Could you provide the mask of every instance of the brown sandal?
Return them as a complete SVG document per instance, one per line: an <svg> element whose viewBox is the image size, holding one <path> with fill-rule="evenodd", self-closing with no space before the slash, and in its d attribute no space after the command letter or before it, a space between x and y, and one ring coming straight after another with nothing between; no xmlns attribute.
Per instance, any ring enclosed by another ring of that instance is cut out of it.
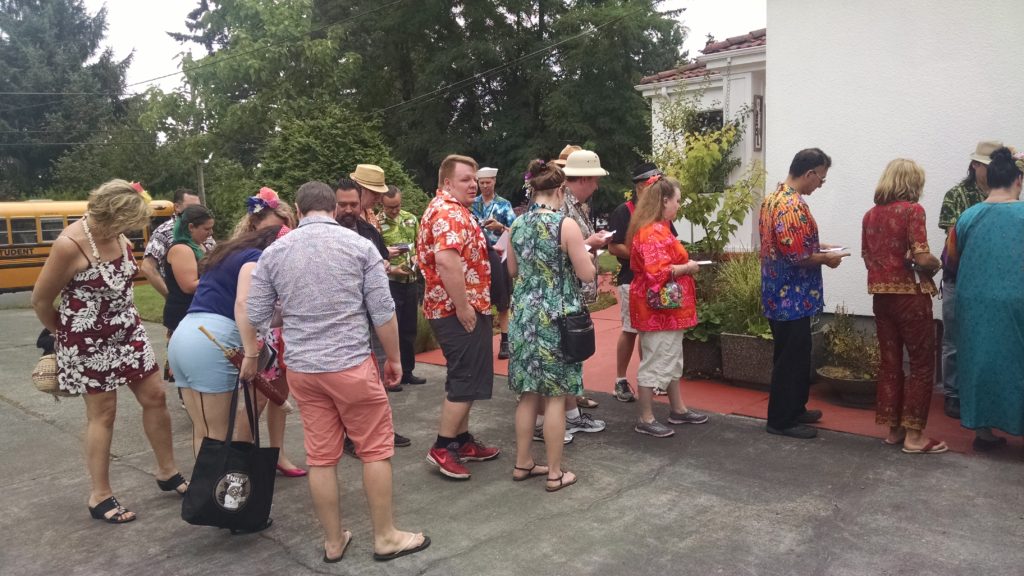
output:
<svg viewBox="0 0 1024 576"><path fill-rule="evenodd" d="M576 397L576 404L578 408L593 409L598 407L599 403L588 397L584 396Z"/></svg>
<svg viewBox="0 0 1024 576"><path fill-rule="evenodd" d="M563 472L559 477L554 479L549 478L545 481L549 484L545 488L547 492L555 492L572 485L576 483L578 478L574 477L571 481L565 482L564 480L565 472ZM557 486L553 487L550 484L554 482L558 482Z"/></svg>
<svg viewBox="0 0 1024 576"><path fill-rule="evenodd" d="M519 482L527 480L531 478L546 475L548 474L548 470L540 471L535 471L538 466L548 467L545 465L540 465L535 463L529 468L514 466L514 471L512 477L513 481ZM518 477L515 476L515 471L527 472L526 476Z"/></svg>

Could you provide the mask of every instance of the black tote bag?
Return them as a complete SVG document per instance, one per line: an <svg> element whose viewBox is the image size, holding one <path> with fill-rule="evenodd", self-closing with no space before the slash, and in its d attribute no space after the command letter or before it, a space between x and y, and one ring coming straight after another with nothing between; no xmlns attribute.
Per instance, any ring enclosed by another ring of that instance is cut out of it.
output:
<svg viewBox="0 0 1024 576"><path fill-rule="evenodd" d="M279 448L260 448L259 428L248 384L240 384L233 392L226 440L222 441L205 437L202 442L193 471L189 487L182 502L182 519L191 524L226 528L239 532L257 531L266 527L271 511ZM244 390L246 410L254 442L232 441L238 402L238 387Z"/></svg>

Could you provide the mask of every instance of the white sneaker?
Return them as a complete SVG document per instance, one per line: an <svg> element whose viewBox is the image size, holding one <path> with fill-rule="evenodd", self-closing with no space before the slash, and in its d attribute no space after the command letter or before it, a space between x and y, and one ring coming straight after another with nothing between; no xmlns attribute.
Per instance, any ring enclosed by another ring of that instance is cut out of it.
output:
<svg viewBox="0 0 1024 576"><path fill-rule="evenodd" d="M543 431L543 426L536 426L534 430L533 439L535 441L544 442ZM574 441L574 435L567 430L564 436L563 445L567 445Z"/></svg>
<svg viewBox="0 0 1024 576"><path fill-rule="evenodd" d="M588 433L602 432L606 427L605 421L595 419L589 414L581 412L579 418L566 418L566 432L571 433L585 432Z"/></svg>

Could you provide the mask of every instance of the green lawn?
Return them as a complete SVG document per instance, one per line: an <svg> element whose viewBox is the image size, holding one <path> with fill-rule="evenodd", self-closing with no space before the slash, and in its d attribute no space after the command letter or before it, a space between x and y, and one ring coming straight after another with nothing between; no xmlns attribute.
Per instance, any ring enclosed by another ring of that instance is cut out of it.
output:
<svg viewBox="0 0 1024 576"><path fill-rule="evenodd" d="M134 295L135 303L143 320L152 322L161 323L163 319L164 298L148 284L143 284L134 286Z"/></svg>
<svg viewBox="0 0 1024 576"><path fill-rule="evenodd" d="M618 260L611 253L606 251L598 257L598 261L599 273L615 273L619 267Z"/></svg>

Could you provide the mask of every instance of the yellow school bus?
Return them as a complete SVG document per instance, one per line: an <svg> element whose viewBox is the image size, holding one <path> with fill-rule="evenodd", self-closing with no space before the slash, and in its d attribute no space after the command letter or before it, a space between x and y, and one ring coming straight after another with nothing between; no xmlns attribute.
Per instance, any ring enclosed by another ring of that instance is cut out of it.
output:
<svg viewBox="0 0 1024 576"><path fill-rule="evenodd" d="M87 209L87 201L65 201L31 200L18 202L0 202L0 293L14 292L31 290L50 251L51 244L60 235L64 228L82 217ZM151 231L174 214L173 202L157 200L150 203L153 213L149 228L125 234L132 241L135 258L141 261ZM137 283L145 280L140 273L136 278Z"/></svg>

